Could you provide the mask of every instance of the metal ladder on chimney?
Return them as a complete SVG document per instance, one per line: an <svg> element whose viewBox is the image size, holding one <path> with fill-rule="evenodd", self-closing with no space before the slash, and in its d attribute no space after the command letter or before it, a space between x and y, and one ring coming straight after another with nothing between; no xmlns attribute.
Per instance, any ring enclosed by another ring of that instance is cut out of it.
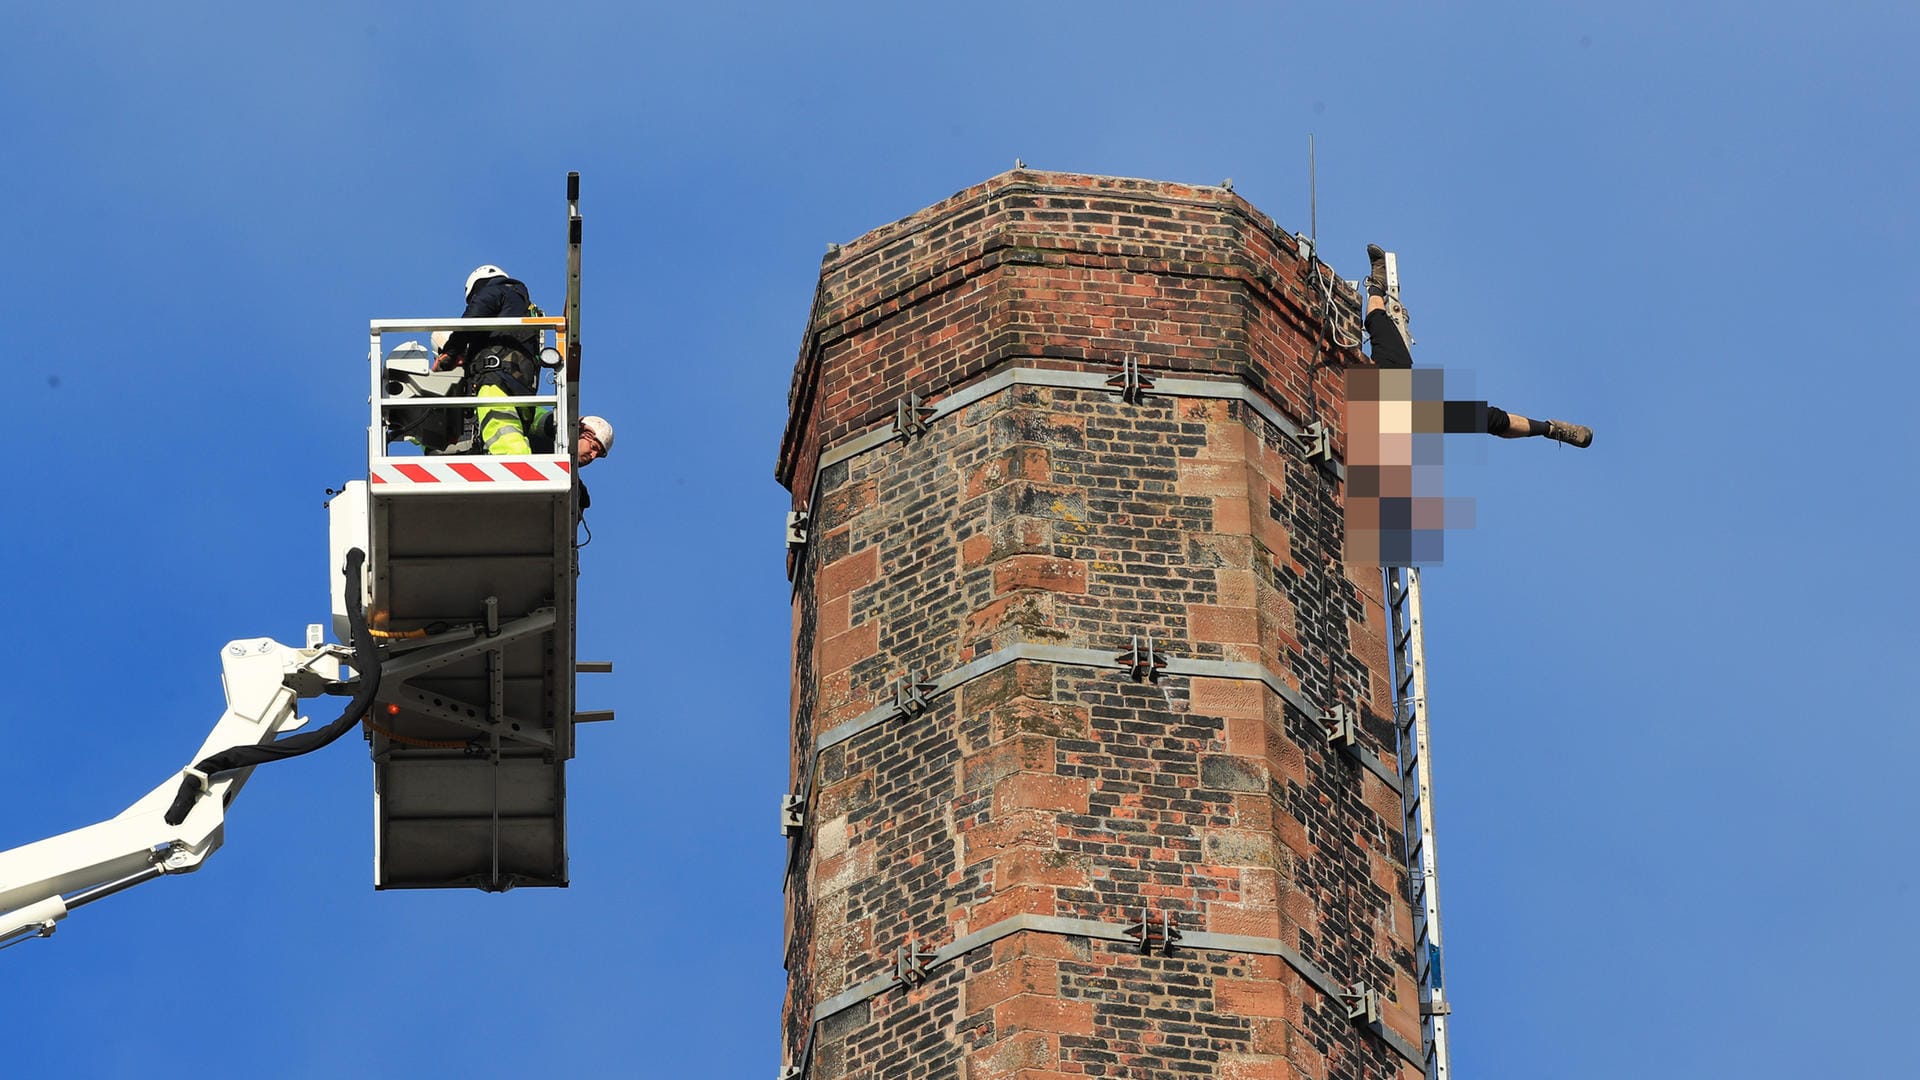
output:
<svg viewBox="0 0 1920 1080"><path fill-rule="evenodd" d="M1447 1022L1450 1009L1443 986L1441 921L1433 807L1419 570L1411 567L1389 567L1384 570L1391 626L1391 647L1394 671L1394 703L1403 798L1403 833L1409 877L1409 898L1415 925L1415 963L1421 994L1422 1045L1427 1080L1447 1080L1450 1074Z"/></svg>

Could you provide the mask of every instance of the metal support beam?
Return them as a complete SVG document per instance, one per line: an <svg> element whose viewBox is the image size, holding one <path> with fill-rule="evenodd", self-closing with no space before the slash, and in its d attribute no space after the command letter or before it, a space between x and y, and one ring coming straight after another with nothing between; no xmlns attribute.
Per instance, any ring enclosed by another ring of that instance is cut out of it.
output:
<svg viewBox="0 0 1920 1080"><path fill-rule="evenodd" d="M554 746L552 734L540 726L518 720L489 708L483 708L441 692L423 690L408 684L390 688L383 682L376 699L376 705L390 704L427 717L458 725L483 734L496 735L504 740L552 750ZM490 680L496 687L498 680ZM489 718L498 715L498 721Z"/></svg>
<svg viewBox="0 0 1920 1080"><path fill-rule="evenodd" d="M484 637L461 635L465 639L437 645L429 645L412 651L397 659L389 659L382 667L383 682L390 680L403 682L459 662L487 651L497 651L509 643L524 637L549 631L555 624L555 613L550 607L499 625L498 632Z"/></svg>

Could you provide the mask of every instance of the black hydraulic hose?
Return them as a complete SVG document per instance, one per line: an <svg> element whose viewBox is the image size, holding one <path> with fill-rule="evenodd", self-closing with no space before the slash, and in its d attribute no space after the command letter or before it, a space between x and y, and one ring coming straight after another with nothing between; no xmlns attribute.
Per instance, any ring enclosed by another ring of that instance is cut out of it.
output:
<svg viewBox="0 0 1920 1080"><path fill-rule="evenodd" d="M279 739L270 743L232 747L201 760L193 767L211 779L215 774L297 756L321 749L358 725L370 709L379 686L381 670L381 647L366 625L361 586L365 554L360 548L349 550L344 570L347 608L357 677L354 693L340 718L323 728ZM169 826L181 824L202 792L199 779L190 775L183 777L180 788L164 817Z"/></svg>

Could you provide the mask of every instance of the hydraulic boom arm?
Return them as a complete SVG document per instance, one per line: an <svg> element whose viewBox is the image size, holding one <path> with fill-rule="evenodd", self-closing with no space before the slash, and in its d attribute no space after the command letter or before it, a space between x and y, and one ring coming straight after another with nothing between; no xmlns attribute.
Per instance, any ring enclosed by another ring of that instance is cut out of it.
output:
<svg viewBox="0 0 1920 1080"><path fill-rule="evenodd" d="M46 936L71 909L158 876L194 870L224 842L224 811L253 770L249 766L211 777L190 767L180 771L112 819L0 853L0 945L27 934ZM295 649L266 638L230 642L221 654L228 706L192 761L238 746L261 745L307 722L295 714L299 699L320 694L339 682L341 659L351 659L351 652L339 644ZM178 825L169 825L164 818L184 779L204 790Z"/></svg>
<svg viewBox="0 0 1920 1080"><path fill-rule="evenodd" d="M221 655L228 707L190 764L113 819L0 853L0 948L26 935L49 936L70 910L158 876L194 870L223 843L225 810L258 763L301 755L323 747L360 722L378 689L383 656L367 627L360 593L365 554L358 548L348 551L342 568L350 636L356 648L315 644L297 650L265 638L230 642ZM359 676L343 716L320 730L283 739L278 735L307 723L295 714L298 701L339 687L342 659L352 661Z"/></svg>

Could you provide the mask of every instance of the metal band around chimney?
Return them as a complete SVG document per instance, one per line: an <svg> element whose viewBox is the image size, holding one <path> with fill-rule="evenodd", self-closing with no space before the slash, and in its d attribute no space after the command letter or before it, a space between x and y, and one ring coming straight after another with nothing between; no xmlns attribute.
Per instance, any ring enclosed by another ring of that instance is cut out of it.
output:
<svg viewBox="0 0 1920 1080"><path fill-rule="evenodd" d="M1028 913L1014 916L970 933L941 948L920 956L917 967L926 973L1012 935L1030 932L1080 937L1130 945L1139 943L1132 928L1091 920ZM1181 930L1175 949L1184 952L1227 952L1279 957L1326 997L1339 1001L1348 989L1324 970L1281 940L1243 935ZM796 1076L805 1076L811 1062L814 1034L823 1021L905 983L897 973L890 972L872 977L815 1005L806 1040L802 1048ZM1379 1022L1365 1025L1406 1061L1425 1069L1422 1050Z"/></svg>
<svg viewBox="0 0 1920 1080"><path fill-rule="evenodd" d="M1115 396L1106 372L1016 366L1004 367L985 378L954 391L921 410L921 421L928 424L1017 385L1084 390ZM1236 379L1170 378L1156 377L1149 396L1242 401L1290 439L1297 440L1303 429L1284 415L1262 394ZM905 436L891 421L822 452L816 467L815 490L821 471ZM1344 478L1344 468L1338 460L1330 460L1323 466L1337 478Z"/></svg>
<svg viewBox="0 0 1920 1080"><path fill-rule="evenodd" d="M1028 661L1111 670L1126 670L1124 662L1101 650L1031 643L1015 643L920 684L920 696L927 702L1015 662ZM1159 673L1166 675L1258 681L1302 713L1319 721L1324 711L1263 664L1255 662L1169 657ZM814 740L800 794L810 801L816 763L821 752L907 714L896 701L890 701L820 733ZM1404 784L1397 772L1368 750L1356 744L1341 749L1396 792L1401 792Z"/></svg>
<svg viewBox="0 0 1920 1080"><path fill-rule="evenodd" d="M1083 390L1119 396L1109 383L1110 375L1102 372L1016 366L999 368L990 375L943 396L939 401L919 409L922 427L984 399L1019 385ZM1151 396L1239 401L1249 406L1266 422L1283 433L1296 446L1303 429L1288 418L1262 394L1236 379L1154 378ZM810 514L820 491L820 481L824 470L907 436L892 419L821 452L809 487L807 508L799 512ZM1346 478L1343 464L1331 456L1311 462L1338 480ZM799 574L793 573L794 588L798 588ZM1013 359L1043 359L1039 357L1021 357Z"/></svg>

